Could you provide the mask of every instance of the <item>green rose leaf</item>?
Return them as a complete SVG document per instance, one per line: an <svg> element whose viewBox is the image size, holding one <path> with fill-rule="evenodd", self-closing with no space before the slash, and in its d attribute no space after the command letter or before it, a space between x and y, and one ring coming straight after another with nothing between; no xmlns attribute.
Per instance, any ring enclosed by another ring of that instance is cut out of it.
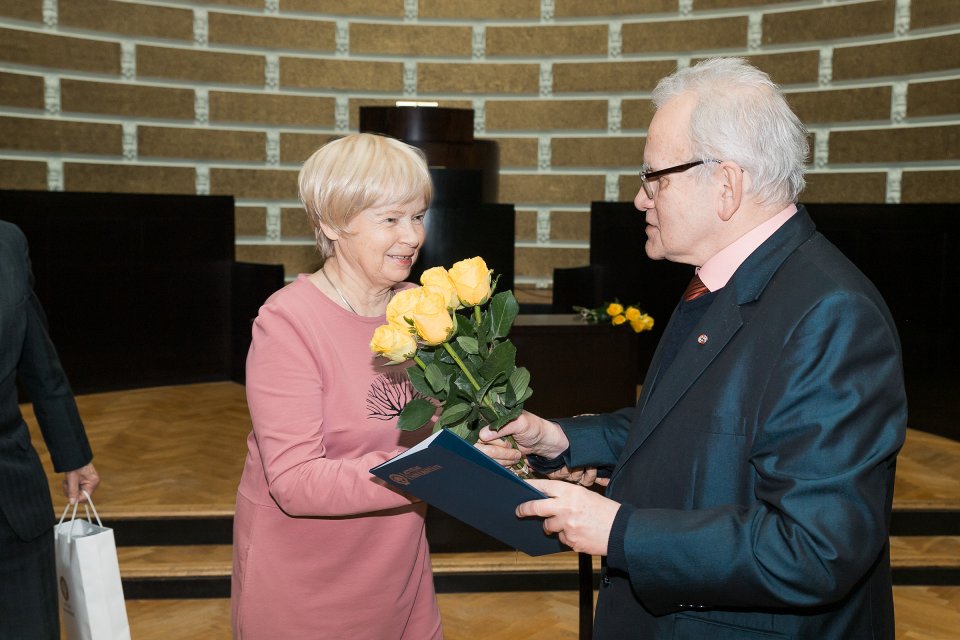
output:
<svg viewBox="0 0 960 640"><path fill-rule="evenodd" d="M457 313L454 317L456 322L457 330L457 334L461 336L476 338L476 329L471 319L471 316L467 316L461 313Z"/></svg>
<svg viewBox="0 0 960 640"><path fill-rule="evenodd" d="M460 421L471 413L472 407L470 404L464 403L458 403L444 408L438 421L439 426L444 426L456 423Z"/></svg>
<svg viewBox="0 0 960 640"><path fill-rule="evenodd" d="M441 393L447 390L448 375L444 371L436 362L428 365L424 371L424 375L427 382L432 389L434 394Z"/></svg>
<svg viewBox="0 0 960 640"><path fill-rule="evenodd" d="M509 375L509 386L514 398L521 398L525 393L529 385L531 377L529 371L524 367L518 367Z"/></svg>
<svg viewBox="0 0 960 640"><path fill-rule="evenodd" d="M489 424L490 430L497 431L509 422L519 417L522 412L522 407L516 407L505 414L500 416L495 420Z"/></svg>
<svg viewBox="0 0 960 640"><path fill-rule="evenodd" d="M506 337L514 321L519 313L519 306L511 291L506 291L496 295L492 298L490 303L489 314L491 318L491 335L495 338Z"/></svg>
<svg viewBox="0 0 960 640"><path fill-rule="evenodd" d="M426 396L432 396L435 392L426 380L424 372L417 366L411 366L406 369L407 375L410 380L412 385L417 392Z"/></svg>
<svg viewBox="0 0 960 640"><path fill-rule="evenodd" d="M424 399L417 398L412 400L405 405L400 414L398 421L398 427L405 431L410 431L418 429L430 421L436 410L436 406L430 402Z"/></svg>
<svg viewBox="0 0 960 640"><path fill-rule="evenodd" d="M479 353L479 348L478 341L474 338L465 336L461 336L456 339L457 345L461 347L467 354L475 355Z"/></svg>
<svg viewBox="0 0 960 640"><path fill-rule="evenodd" d="M495 346L481 368L479 372L482 377L487 380L493 380L501 376L505 377L511 373L515 367L516 347L509 341L505 341Z"/></svg>

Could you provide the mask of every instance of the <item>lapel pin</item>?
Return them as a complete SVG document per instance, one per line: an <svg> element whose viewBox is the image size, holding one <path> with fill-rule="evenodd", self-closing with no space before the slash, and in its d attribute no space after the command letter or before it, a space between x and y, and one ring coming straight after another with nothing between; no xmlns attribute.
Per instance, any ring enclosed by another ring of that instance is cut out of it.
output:
<svg viewBox="0 0 960 640"><path fill-rule="evenodd" d="M707 343L708 339L709 339L707 335L705 334L700 334L697 339L698 344L702 345Z"/></svg>

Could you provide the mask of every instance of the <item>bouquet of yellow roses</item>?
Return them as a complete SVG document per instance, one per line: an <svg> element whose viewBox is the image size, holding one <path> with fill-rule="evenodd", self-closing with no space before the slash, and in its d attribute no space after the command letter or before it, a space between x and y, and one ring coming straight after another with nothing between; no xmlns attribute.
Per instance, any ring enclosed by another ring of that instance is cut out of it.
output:
<svg viewBox="0 0 960 640"><path fill-rule="evenodd" d="M406 369L412 385L420 394L439 403L440 413L433 427L434 431L446 428L471 443L476 443L480 429L486 424L495 431L520 415L525 401L532 395L529 371L515 364L516 348L506 337L519 311L519 306L511 290L494 294L496 283L483 258L475 257L455 263L449 270L442 267L429 268L421 276L421 287L399 291L389 303L386 310L387 324L377 328L370 344L371 350L397 364L412 359L417 364ZM427 424L436 413L437 405L424 398L414 398L402 409L397 426L404 430L415 430ZM473 307L466 314L456 311Z"/></svg>
<svg viewBox="0 0 960 640"><path fill-rule="evenodd" d="M617 326L628 323L635 333L651 330L654 325L654 319L648 314L642 311L638 304L625 306L615 300L598 308L589 308L578 306L573 307L588 323L610 322L613 326Z"/></svg>

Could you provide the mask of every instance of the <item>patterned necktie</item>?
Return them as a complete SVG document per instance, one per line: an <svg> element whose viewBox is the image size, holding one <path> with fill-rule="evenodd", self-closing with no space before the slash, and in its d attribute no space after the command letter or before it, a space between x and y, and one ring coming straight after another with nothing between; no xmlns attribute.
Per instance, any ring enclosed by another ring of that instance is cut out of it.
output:
<svg viewBox="0 0 960 640"><path fill-rule="evenodd" d="M698 275L694 275L683 294L683 301L690 301L710 292L710 291L702 281Z"/></svg>

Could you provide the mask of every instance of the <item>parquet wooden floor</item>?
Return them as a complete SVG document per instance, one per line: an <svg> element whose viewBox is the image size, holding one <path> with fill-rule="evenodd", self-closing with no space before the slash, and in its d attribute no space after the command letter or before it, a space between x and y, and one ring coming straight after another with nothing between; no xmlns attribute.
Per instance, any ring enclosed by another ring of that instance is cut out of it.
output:
<svg viewBox="0 0 960 640"><path fill-rule="evenodd" d="M446 640L578 640L578 595L571 591L552 592L512 592L469 594L439 594L438 600L444 625ZM224 599L202 600L141 600L128 602L128 616L130 620L133 640L226 640L230 638L229 601ZM894 588L897 625L896 640L957 640L960 625L960 587L925 587L899 586Z"/></svg>
<svg viewBox="0 0 960 640"><path fill-rule="evenodd" d="M243 465L250 423L242 385L226 382L95 394L77 397L103 482L94 497L104 519L168 516L231 516L236 488ZM439 598L448 640L576 639L578 623L577 593L573 591L546 592L441 594ZM895 509L960 509L960 443L911 429L898 463ZM135 640L212 640L229 637L229 601L221 599L129 600L128 609ZM900 586L894 588L898 623L897 640L954 640L960 627L960 587ZM956 539L914 538L893 540L893 554L909 564L919 558L928 564L952 563L959 552ZM192 574L220 575L229 559L228 548L210 548L207 558L189 560L190 548L168 549L163 553L183 554ZM29 406L22 407L49 475L55 505L62 509L61 477L53 472ZM476 563L478 571L500 562L507 571L516 559L437 556L435 563L439 573L461 562ZM160 553L149 548L121 548L121 560L127 571L136 566L130 557L147 565L159 562Z"/></svg>

